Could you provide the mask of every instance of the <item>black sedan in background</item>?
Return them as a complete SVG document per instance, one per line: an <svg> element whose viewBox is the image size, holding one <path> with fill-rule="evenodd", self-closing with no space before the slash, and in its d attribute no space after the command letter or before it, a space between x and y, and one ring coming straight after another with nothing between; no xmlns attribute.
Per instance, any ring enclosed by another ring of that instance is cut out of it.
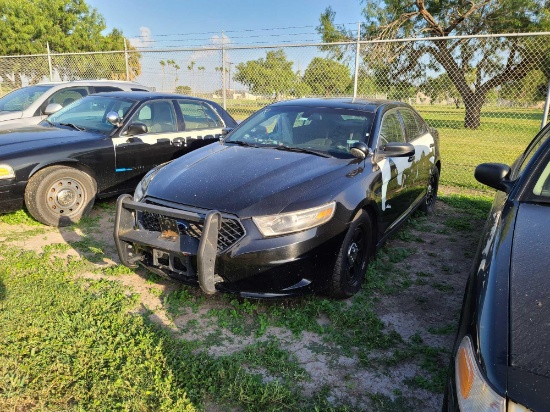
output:
<svg viewBox="0 0 550 412"><path fill-rule="evenodd" d="M498 190L495 200L482 236L473 269L468 281L451 366L443 411L550 411L550 124L538 134L512 168L502 164L481 164L476 169L475 176L480 182Z"/></svg>
<svg viewBox="0 0 550 412"><path fill-rule="evenodd" d="M138 182L148 170L201 146L218 140L223 128L236 126L235 120L214 102L186 96L145 92L111 92L86 96L53 114L39 125L19 129L0 131L0 212L8 212L21 208L24 203L33 217L44 224L55 226L63 226L77 221L91 209L96 195L102 197L125 192L132 192Z"/></svg>
<svg viewBox="0 0 550 412"><path fill-rule="evenodd" d="M221 291L239 294L246 297L268 297L287 296L321 290L339 298L350 297L360 289L369 260L375 250L417 207L430 212L436 200L440 166L437 135L410 106L398 102L343 99L303 99L273 104L260 110L228 135L222 142L204 147L149 172L137 187L133 199L128 194L119 198L115 226L115 240L121 262L130 267L145 266L151 270L201 287L207 294Z"/></svg>

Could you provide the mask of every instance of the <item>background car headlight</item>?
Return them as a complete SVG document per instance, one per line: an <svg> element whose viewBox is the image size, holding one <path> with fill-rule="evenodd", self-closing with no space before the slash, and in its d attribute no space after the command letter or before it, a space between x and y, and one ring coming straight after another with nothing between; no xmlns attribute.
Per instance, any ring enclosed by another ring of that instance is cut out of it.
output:
<svg viewBox="0 0 550 412"><path fill-rule="evenodd" d="M318 207L294 212L265 216L253 217L252 219L264 237L276 236L305 230L325 223L331 219L335 210L335 201Z"/></svg>
<svg viewBox="0 0 550 412"><path fill-rule="evenodd" d="M498 395L488 384L484 379L477 363L469 336L465 336L461 342L455 360L455 366L456 390L460 411L465 412L469 411L476 412L487 411L506 412L506 399Z"/></svg>
<svg viewBox="0 0 550 412"><path fill-rule="evenodd" d="M140 201L144 196L149 185L158 172L159 172L164 165L164 164L158 166L147 172L140 182L138 184L135 190L133 198L136 202Z"/></svg>
<svg viewBox="0 0 550 412"><path fill-rule="evenodd" d="M10 166L6 164L0 164L0 179L8 179L15 178L15 174L13 168Z"/></svg>

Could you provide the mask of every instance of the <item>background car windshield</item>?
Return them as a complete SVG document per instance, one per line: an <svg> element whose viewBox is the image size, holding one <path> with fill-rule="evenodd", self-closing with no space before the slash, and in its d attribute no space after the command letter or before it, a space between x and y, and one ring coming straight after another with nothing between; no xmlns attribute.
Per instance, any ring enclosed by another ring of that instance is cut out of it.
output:
<svg viewBox="0 0 550 412"><path fill-rule="evenodd" d="M121 118L125 117L129 110L136 102L135 100L108 97L102 96L88 96L72 103L66 107L48 117L48 121L56 125L63 124L71 124L79 128L87 130L95 131L106 134L110 133L115 127L107 121L106 116L108 112L115 111Z"/></svg>
<svg viewBox="0 0 550 412"><path fill-rule="evenodd" d="M10 93L0 99L0 112L5 111L9 112L22 111L26 109L44 93L53 86L40 86L32 86L21 88Z"/></svg>
<svg viewBox="0 0 550 412"><path fill-rule="evenodd" d="M227 141L242 141L259 146L286 146L310 149L327 153L334 156L344 155L346 158L352 144L358 141L367 142L372 123L373 114L359 111L329 108L320 108L297 106L286 106L282 107L268 107L258 113L231 134Z"/></svg>

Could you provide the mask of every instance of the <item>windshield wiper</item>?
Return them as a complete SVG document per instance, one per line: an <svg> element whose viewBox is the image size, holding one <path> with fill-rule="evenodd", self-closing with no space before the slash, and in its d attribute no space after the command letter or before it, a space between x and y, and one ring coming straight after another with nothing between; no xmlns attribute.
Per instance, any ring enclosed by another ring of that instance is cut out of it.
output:
<svg viewBox="0 0 550 412"><path fill-rule="evenodd" d="M273 148L277 150L290 151L312 154L318 156L328 158L334 157L328 154L323 152L305 148L294 147L285 145L281 146L274 146Z"/></svg>
<svg viewBox="0 0 550 412"><path fill-rule="evenodd" d="M253 147L258 147L257 145L249 143L245 141L237 140L227 140L223 143L228 144L226 143L231 143L236 144L240 146Z"/></svg>
<svg viewBox="0 0 550 412"><path fill-rule="evenodd" d="M77 126L71 123L59 123L59 125L66 126L76 129L76 130L81 131L85 130L86 129Z"/></svg>

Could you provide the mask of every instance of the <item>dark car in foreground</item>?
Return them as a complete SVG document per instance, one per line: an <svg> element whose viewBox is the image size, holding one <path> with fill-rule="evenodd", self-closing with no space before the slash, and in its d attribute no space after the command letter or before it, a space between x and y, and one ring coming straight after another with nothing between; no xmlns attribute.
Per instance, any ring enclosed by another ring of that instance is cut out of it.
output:
<svg viewBox="0 0 550 412"><path fill-rule="evenodd" d="M418 207L428 212L434 207L441 167L436 134L410 106L398 102L343 99L303 99L272 104L256 113L234 130L220 143L201 148L148 173L137 187L133 199L128 195L118 198L115 228L115 240L121 262L130 267L145 266L151 270L200 287L207 293L220 291L240 294L245 297L281 297L322 290L338 298L350 297L360 289L370 257L387 236Z"/></svg>
<svg viewBox="0 0 550 412"><path fill-rule="evenodd" d="M0 212L8 212L21 208L24 203L32 216L42 223L54 226L62 226L78 221L92 206L96 196L103 197L131 191L147 171L192 150L218 140L223 128L236 126L236 122L215 102L179 95L133 91L101 93L87 96L72 103L47 118L39 125L8 131L0 131Z"/></svg>
<svg viewBox="0 0 550 412"><path fill-rule="evenodd" d="M476 167L475 175L478 181L498 190L482 236L471 274L467 283L459 327L453 352L443 411L550 411L550 168L550 125L547 125L535 138L511 168L503 164L483 164Z"/></svg>

